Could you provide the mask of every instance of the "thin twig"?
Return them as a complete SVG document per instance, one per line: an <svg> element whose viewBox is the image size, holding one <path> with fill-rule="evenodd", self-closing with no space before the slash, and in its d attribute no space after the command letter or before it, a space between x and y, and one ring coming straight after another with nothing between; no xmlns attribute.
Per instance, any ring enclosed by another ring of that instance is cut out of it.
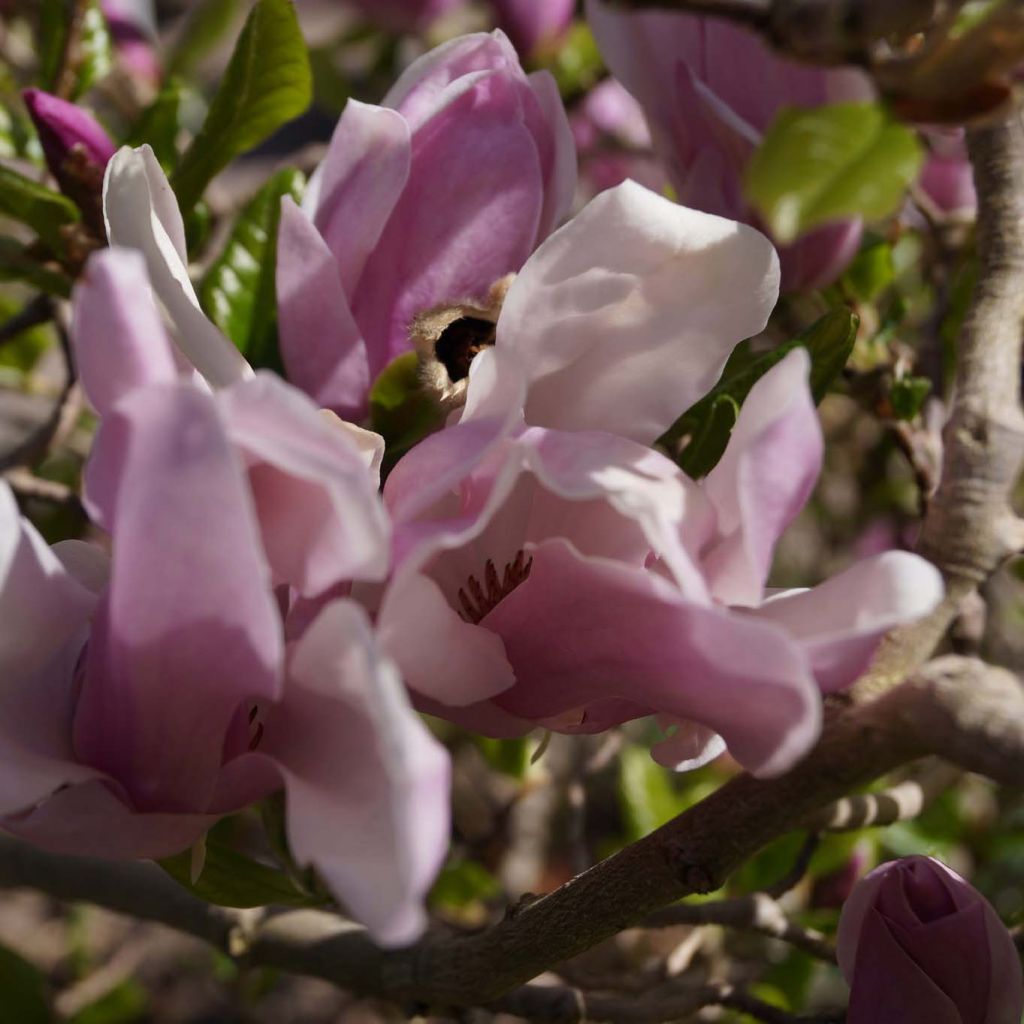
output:
<svg viewBox="0 0 1024 1024"><path fill-rule="evenodd" d="M931 758L909 771L906 777L881 792L851 795L820 811L808 823L809 827L836 832L856 830L867 827L882 827L918 817L927 806L963 776L961 769L935 758Z"/></svg>
<svg viewBox="0 0 1024 1024"><path fill-rule="evenodd" d="M55 308L50 296L39 294L18 312L0 324L0 346L12 340L25 331L30 330L52 320L55 314Z"/></svg>
<svg viewBox="0 0 1024 1024"><path fill-rule="evenodd" d="M17 467L4 474L4 478L19 501L39 501L47 504L69 509L84 517L85 513L79 496L73 489L59 482L38 477L23 467Z"/></svg>
<svg viewBox="0 0 1024 1024"><path fill-rule="evenodd" d="M89 5L89 0L71 0L71 7L68 18L63 46L55 79L54 91L57 96L66 99L71 98L77 81L80 58L79 54L82 32Z"/></svg>

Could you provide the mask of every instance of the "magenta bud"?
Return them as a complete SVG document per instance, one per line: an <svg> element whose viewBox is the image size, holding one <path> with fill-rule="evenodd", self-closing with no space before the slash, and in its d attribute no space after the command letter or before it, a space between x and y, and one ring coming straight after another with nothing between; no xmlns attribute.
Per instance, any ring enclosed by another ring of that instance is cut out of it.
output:
<svg viewBox="0 0 1024 1024"><path fill-rule="evenodd" d="M843 865L836 870L815 880L810 897L810 905L816 909L840 909L849 898L854 888L864 871L867 864L867 856L865 850L858 846L851 853Z"/></svg>
<svg viewBox="0 0 1024 1024"><path fill-rule="evenodd" d="M1012 938L991 905L965 880L934 858L914 856L883 864L867 875L854 889L844 908L839 925L837 948L839 965L852 990L847 1024L931 1024L957 1021L966 1024L1019 1024L1024 1003L1024 984L1020 961Z"/></svg>
<svg viewBox="0 0 1024 1024"><path fill-rule="evenodd" d="M23 91L22 96L37 131L48 167L63 192L76 202L92 232L101 238L104 234L101 199L104 170L117 149L105 131L92 116L74 104L38 89L31 88Z"/></svg>

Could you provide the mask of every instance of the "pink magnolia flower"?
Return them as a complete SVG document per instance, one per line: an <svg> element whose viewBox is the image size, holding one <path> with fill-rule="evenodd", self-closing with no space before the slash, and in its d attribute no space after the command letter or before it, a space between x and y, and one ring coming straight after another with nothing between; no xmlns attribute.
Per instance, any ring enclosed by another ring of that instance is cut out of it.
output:
<svg viewBox="0 0 1024 1024"><path fill-rule="evenodd" d="M518 51L525 55L534 54L556 46L571 24L575 11L575 0L492 0L499 27L506 32Z"/></svg>
<svg viewBox="0 0 1024 1024"><path fill-rule="evenodd" d="M923 136L929 147L929 155L922 170L919 181L921 189L941 214L971 218L976 210L977 202L972 169L967 155L963 129L922 129Z"/></svg>
<svg viewBox="0 0 1024 1024"><path fill-rule="evenodd" d="M755 224L758 219L741 194L745 165L782 106L811 106L871 97L868 80L857 71L812 69L778 58L755 35L720 20L672 13L628 13L600 0L588 0L588 17L611 71L644 106L657 152L665 163L681 204ZM814 231L781 252L784 287L792 289L819 287L834 280L857 251L862 227L858 220L845 220Z"/></svg>
<svg viewBox="0 0 1024 1024"><path fill-rule="evenodd" d="M1019 1024L1024 1007L1024 983L1019 956L1012 939L991 905L964 879L933 857L913 856L880 865L858 884L844 907L839 925L837 948L839 965L851 988L849 1024Z"/></svg>
<svg viewBox="0 0 1024 1024"><path fill-rule="evenodd" d="M447 757L409 707L395 666L380 654L365 613L346 595L351 579L376 579L387 569L387 524L377 497L373 459L304 397L270 375L250 376L214 394L201 378L183 372L151 300L142 258L136 253L112 248L94 256L75 295L74 343L84 388L102 419L85 481L89 510L112 536L112 559L81 543L48 549L28 523L19 519L8 489L0 490L0 604L7 627L0 653L3 777L0 800L3 828L50 849L112 857L161 857L189 847L219 818L285 786L291 847L299 863L314 864L331 888L383 943L405 943L416 936L425 922L420 901L447 846Z"/></svg>
<svg viewBox="0 0 1024 1024"><path fill-rule="evenodd" d="M589 733L652 712L677 731L654 752L665 764L693 765L727 747L746 767L763 774L785 771L815 742L820 720L820 693L847 686L865 667L885 630L928 611L942 594L937 570L913 555L895 552L864 562L808 593L765 591L774 543L808 498L821 465L822 437L807 382L807 352L795 350L753 387L723 459L701 486L687 479L671 460L647 447L714 383L735 343L762 330L778 293L778 260L768 240L749 227L678 206L629 181L600 195L537 250L512 284L498 320L496 345L473 359L461 422L422 441L392 470L383 493L395 527L395 570L378 609L381 640L426 709L492 735L515 735L536 726Z"/></svg>
<svg viewBox="0 0 1024 1024"><path fill-rule="evenodd" d="M162 72L155 46L157 35L156 15L153 0L101 0L101 7L112 35L119 58L124 68L142 80L159 84Z"/></svg>
<svg viewBox="0 0 1024 1024"><path fill-rule="evenodd" d="M484 300L494 282L518 268L561 219L571 203L575 181L575 150L555 82L547 72L525 75L507 38L499 32L460 37L417 60L402 76L379 107L349 101L325 159L311 181L301 209L285 200L279 236L277 280L281 347L289 379L345 418L359 420L365 412L370 383L392 359L410 349L409 328L415 316L441 304L468 299Z"/></svg>

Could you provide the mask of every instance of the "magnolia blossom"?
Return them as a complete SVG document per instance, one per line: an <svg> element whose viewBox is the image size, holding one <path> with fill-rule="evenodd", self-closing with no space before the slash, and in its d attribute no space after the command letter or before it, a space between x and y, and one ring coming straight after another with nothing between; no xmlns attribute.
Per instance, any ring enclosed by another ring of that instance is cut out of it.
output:
<svg viewBox="0 0 1024 1024"><path fill-rule="evenodd" d="M844 906L837 935L838 963L851 988L849 1024L1019 1024L1024 1007L1024 988L1020 960L1013 940L991 905L964 879L933 857L914 856L880 865L859 883Z"/></svg>
<svg viewBox="0 0 1024 1024"><path fill-rule="evenodd" d="M872 93L867 78L855 70L816 70L779 58L755 35L722 20L672 13L628 13L603 0L588 0L588 17L610 69L644 107L657 151L665 163L681 204L755 224L758 219L743 197L742 182L746 164L777 113L785 106L812 107L827 103L871 98ZM857 251L861 233L860 221L846 220L817 230L781 252L784 286L792 289L818 287L836 278Z"/></svg>
<svg viewBox="0 0 1024 1024"><path fill-rule="evenodd" d="M700 486L691 481L666 457L647 447L714 383L735 343L762 330L778 294L779 264L770 243L750 227L682 208L629 181L602 194L536 251L509 290L496 327L496 345L473 359L461 422L426 439L399 462L386 483L385 500L395 525L395 569L379 606L380 639L428 710L493 735L512 735L536 726L586 733L653 712L678 730L654 753L667 764L695 764L721 750L722 740L743 765L764 775L785 770L815 742L820 720L820 692L848 686L865 667L886 629L930 611L942 593L937 571L918 557L896 551L864 562L810 592L769 593L764 589L775 542L807 499L821 465L822 437L807 384L808 356L796 349L759 382L748 395L724 458Z"/></svg>
<svg viewBox="0 0 1024 1024"><path fill-rule="evenodd" d="M420 901L447 846L447 756L410 709L396 667L380 653L365 612L346 595L351 581L377 579L386 571L388 526L376 493L376 453L364 436L327 419L306 397L269 375L250 376L216 392L175 354L152 300L143 261L137 253L114 248L93 256L75 296L74 346L84 389L102 419L86 474L86 502L93 517L112 537L112 558L78 542L48 548L17 512L8 489L0 490L0 605L6 625L0 656L3 775L0 803L3 828L50 849L112 857L163 857L194 844L217 818L285 787L290 845L298 862L315 866L333 890L385 943L407 943L425 924Z"/></svg>
<svg viewBox="0 0 1024 1024"><path fill-rule="evenodd" d="M410 66L378 107L350 100L335 132L329 152L312 179L301 209L285 200L279 235L277 282L281 347L288 378L324 405L355 421L365 414L370 383L394 357L409 350L409 327L415 317L441 304L468 299L484 300L494 283L519 266L560 221L572 201L576 172L573 142L555 82L546 71L527 76L503 32L465 36L435 49Z"/></svg>
<svg viewBox="0 0 1024 1024"><path fill-rule="evenodd" d="M972 170L967 154L963 130L931 128L921 132L929 148L929 155L922 170L919 182L922 191L941 214L969 218L975 213L977 202Z"/></svg>

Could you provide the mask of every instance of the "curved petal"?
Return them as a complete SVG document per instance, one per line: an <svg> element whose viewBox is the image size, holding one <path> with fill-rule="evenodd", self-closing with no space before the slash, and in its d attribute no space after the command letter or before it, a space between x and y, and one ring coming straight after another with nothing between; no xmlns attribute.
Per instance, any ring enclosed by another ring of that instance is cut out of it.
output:
<svg viewBox="0 0 1024 1024"><path fill-rule="evenodd" d="M544 199L544 185L537 143L522 119L523 84L492 71L471 82L459 82L460 94L413 136L413 167L407 185L363 273L352 310L364 333L374 374L396 356L410 349L409 327L415 316L438 306L468 300L482 301L496 282L521 267L534 247Z"/></svg>
<svg viewBox="0 0 1024 1024"><path fill-rule="evenodd" d="M203 313L188 274L184 230L173 192L150 147L145 145L137 149L122 147L108 164L104 181L103 202L107 233L110 244L140 250L145 258L153 288L175 327L177 344L193 365L214 387L223 386L252 373L251 369L238 350Z"/></svg>
<svg viewBox="0 0 1024 1024"><path fill-rule="evenodd" d="M287 791L287 826L291 849L300 863L313 864L339 898L387 946L403 945L417 938L426 923L421 902L448 848L448 754L431 736L410 706L400 679L392 664L378 653L367 616L352 601L342 600L327 606L294 649L284 701L268 713L261 750L279 765Z"/></svg>
<svg viewBox="0 0 1024 1024"><path fill-rule="evenodd" d="M83 387L90 402L101 417L123 395L138 387L174 381L178 375L169 340L151 294L145 262L139 251L111 247L93 254L75 288L72 340L76 364Z"/></svg>
<svg viewBox="0 0 1024 1024"><path fill-rule="evenodd" d="M278 239L276 282L281 352L289 380L314 398L320 405L333 409L344 418L362 419L366 414L370 385L370 372L366 347L359 327L353 318L340 275L339 265L314 225L290 198L282 200Z"/></svg>
<svg viewBox="0 0 1024 1024"><path fill-rule="evenodd" d="M411 136L408 124L399 112L383 107L377 107L349 99L332 137L328 151L319 169L320 180L313 221L337 261L342 287L346 295L353 296L366 261L376 245L408 181L411 163ZM311 210L304 201L304 210Z"/></svg>
<svg viewBox="0 0 1024 1024"><path fill-rule="evenodd" d="M676 589L654 575L605 560L581 558L565 541L547 541L534 549L531 576L496 606L480 625L501 635L516 677L516 686L494 698L498 705L521 718L546 719L609 697L624 698L656 712L700 723L721 734L733 756L749 770L765 776L788 770L815 742L820 728L820 696L799 650L779 631L714 607L703 607L683 600Z"/></svg>
<svg viewBox="0 0 1024 1024"><path fill-rule="evenodd" d="M656 762L677 772L691 771L704 766L714 760L726 750L726 745L721 736L706 727L694 722L668 718L662 725L672 725L676 728L672 734L652 747L651 754Z"/></svg>
<svg viewBox="0 0 1024 1024"><path fill-rule="evenodd" d="M647 444L661 435L687 407L712 387L736 343L762 330L778 295L779 271L777 254L764 236L749 227L678 206L629 180L599 195L534 253L509 289L498 324L498 344L515 350L532 376L525 417L532 425L571 429L601 429Z"/></svg>
<svg viewBox="0 0 1024 1024"><path fill-rule="evenodd" d="M834 692L851 684L867 668L882 637L894 626L913 621L929 613L942 599L944 588L941 573L921 557L905 552L891 551L862 561L811 590L778 595L753 611L757 617L783 627L804 647L818 682L824 692Z"/></svg>
<svg viewBox="0 0 1024 1024"><path fill-rule="evenodd" d="M108 780L94 779L56 792L28 814L0 820L0 828L37 846L57 853L115 859L157 859L173 855L189 848L218 820L216 815L136 812Z"/></svg>
<svg viewBox="0 0 1024 1024"><path fill-rule="evenodd" d="M578 173L578 161L576 144L557 82L549 71L542 70L531 74L528 80L539 107L544 134L550 137L549 145L541 148L545 187L544 205L538 228L538 242L547 237L570 212L575 195Z"/></svg>
<svg viewBox="0 0 1024 1024"><path fill-rule="evenodd" d="M74 706L74 673L96 598L74 580L29 522L21 518L8 484L0 480L0 642L0 757L5 769L0 774L0 816L24 810L62 786L96 776L95 770L77 763L69 740Z"/></svg>
<svg viewBox="0 0 1024 1024"><path fill-rule="evenodd" d="M817 479L823 454L823 440L817 414L808 386L810 359L806 349L796 348L754 385L744 403L723 458L705 480L704 489L718 513L718 530L722 538L704 555L703 564L715 597L728 604L759 605L777 540L806 503Z"/></svg>
<svg viewBox="0 0 1024 1024"><path fill-rule="evenodd" d="M436 582L414 571L405 571L388 587L377 621L381 648L398 666L406 683L418 693L442 704L461 707L485 700L513 685L514 677L500 638L465 621L452 609Z"/></svg>
<svg viewBox="0 0 1024 1024"><path fill-rule="evenodd" d="M274 699L280 690L281 627L243 470L220 421L213 397L186 384L137 391L123 399L100 427L100 437L113 431L121 436L107 451L119 450L123 457L113 510L114 552L110 585L94 623L74 725L74 745L80 760L104 770L120 782L138 810L204 811L215 786L229 724L243 700Z"/></svg>
<svg viewBox="0 0 1024 1024"><path fill-rule="evenodd" d="M379 579L386 573L389 559L388 523L372 476L361 453L344 432L334 428L306 397L270 373L263 373L223 391L219 396L230 438L249 461L249 476L264 548L276 583L288 584L305 596L315 596L340 581L355 579Z"/></svg>

